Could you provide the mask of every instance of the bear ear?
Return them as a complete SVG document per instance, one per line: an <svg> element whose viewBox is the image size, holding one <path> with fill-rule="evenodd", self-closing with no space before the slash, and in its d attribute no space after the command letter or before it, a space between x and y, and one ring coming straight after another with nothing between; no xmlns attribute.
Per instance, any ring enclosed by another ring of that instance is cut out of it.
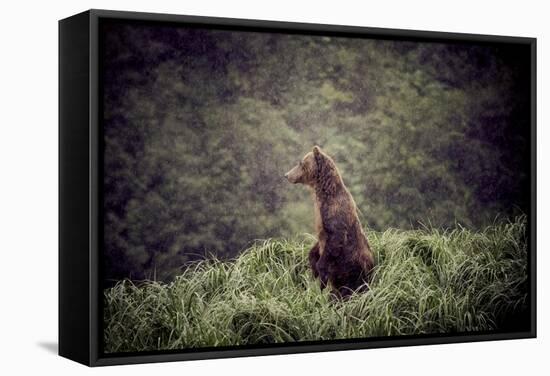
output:
<svg viewBox="0 0 550 376"><path fill-rule="evenodd" d="M313 152L315 156L319 156L317 155L321 154L321 148L319 146L315 145L313 148Z"/></svg>

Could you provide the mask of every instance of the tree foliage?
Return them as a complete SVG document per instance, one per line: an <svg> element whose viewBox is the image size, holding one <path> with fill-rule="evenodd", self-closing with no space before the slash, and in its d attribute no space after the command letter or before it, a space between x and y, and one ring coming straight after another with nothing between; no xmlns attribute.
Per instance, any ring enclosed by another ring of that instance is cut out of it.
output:
<svg viewBox="0 0 550 376"><path fill-rule="evenodd" d="M286 183L282 175L317 143L333 157L359 207L364 224L379 231L389 227L412 228L427 222L436 227L454 227L456 223L476 229L492 222L497 216L508 217L527 210L528 128L529 121L525 63L520 52L505 45L476 45L378 40L290 34L244 32L173 27L120 25L115 23L104 24L103 71L105 278L170 278L187 261L210 254L223 258L232 257L256 239L293 235L312 231L312 205L306 189Z"/></svg>

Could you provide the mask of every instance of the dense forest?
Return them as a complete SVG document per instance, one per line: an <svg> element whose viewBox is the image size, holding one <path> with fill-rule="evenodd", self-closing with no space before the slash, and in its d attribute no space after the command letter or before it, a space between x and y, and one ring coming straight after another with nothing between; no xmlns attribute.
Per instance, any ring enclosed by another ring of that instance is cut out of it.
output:
<svg viewBox="0 0 550 376"><path fill-rule="evenodd" d="M152 25L123 25L112 22L103 23L101 55L104 158L104 276L107 282L124 278L170 280L191 260L211 255L222 259L234 257L257 239L277 237L288 238L313 231L312 199L304 187L291 185L282 176L314 145L319 145L334 159L359 208L363 226L380 231L393 227L407 230L427 224L440 228L461 226L478 230L500 219L509 218L528 211L529 165L529 81L528 50L504 44L461 44L218 30Z"/></svg>

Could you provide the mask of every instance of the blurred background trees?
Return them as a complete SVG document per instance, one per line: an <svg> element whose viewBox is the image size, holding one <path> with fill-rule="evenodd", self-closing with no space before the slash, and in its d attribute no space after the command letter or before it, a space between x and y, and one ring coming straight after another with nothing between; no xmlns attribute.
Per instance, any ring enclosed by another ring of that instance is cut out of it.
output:
<svg viewBox="0 0 550 376"><path fill-rule="evenodd" d="M130 26L111 22L104 24L104 48L102 52L104 137L104 270L106 279L141 278L171 279L186 262L203 256L234 257L255 239L285 237L313 231L312 203L306 188L287 183L283 176L315 143L332 155L359 207L364 225L377 231L388 227L411 228L426 222L438 227L464 226L478 229L496 220L528 211L529 73L528 49L506 45L468 45L243 32L152 26Z"/></svg>

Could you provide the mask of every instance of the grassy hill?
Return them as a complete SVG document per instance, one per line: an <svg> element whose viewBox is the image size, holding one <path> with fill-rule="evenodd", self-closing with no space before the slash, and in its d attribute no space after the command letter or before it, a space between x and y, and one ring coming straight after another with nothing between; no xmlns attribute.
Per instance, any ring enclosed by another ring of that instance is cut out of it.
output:
<svg viewBox="0 0 550 376"><path fill-rule="evenodd" d="M104 339L106 352L142 351L253 344L435 333L479 331L510 329L518 326L527 304L527 249L525 216L514 221L496 224L480 232L474 232L460 227L451 231L430 229L410 231L392 229L382 232L369 232L368 236L378 262L369 292L355 295L345 302L332 302L327 291L321 291L308 268L307 252L315 240L309 236L294 240L270 239L256 244L231 261L207 260L193 264L171 283L167 284L151 281L136 284L125 280L104 292Z"/></svg>

